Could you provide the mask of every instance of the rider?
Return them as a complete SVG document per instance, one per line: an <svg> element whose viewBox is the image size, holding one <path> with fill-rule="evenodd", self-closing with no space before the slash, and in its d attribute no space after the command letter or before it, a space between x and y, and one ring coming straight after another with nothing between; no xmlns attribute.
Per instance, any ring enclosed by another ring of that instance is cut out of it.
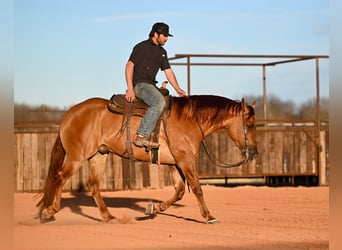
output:
<svg viewBox="0 0 342 250"><path fill-rule="evenodd" d="M155 79L159 69L163 70L168 81L173 87L179 96L185 96L186 94L184 90L180 88L175 75L169 64L166 50L162 47L167 41L169 36L173 37L169 32L169 25L159 22L154 24L147 40L141 42L135 45L127 63L126 66L125 72L127 87L125 98L128 102L133 102L136 96L148 105L148 108L146 113L142 119L139 127L136 133L137 135L134 144L139 147L147 147L158 148L159 144L154 142L150 142L150 136L155 127L158 120L166 104L164 98L156 86L157 81Z"/></svg>

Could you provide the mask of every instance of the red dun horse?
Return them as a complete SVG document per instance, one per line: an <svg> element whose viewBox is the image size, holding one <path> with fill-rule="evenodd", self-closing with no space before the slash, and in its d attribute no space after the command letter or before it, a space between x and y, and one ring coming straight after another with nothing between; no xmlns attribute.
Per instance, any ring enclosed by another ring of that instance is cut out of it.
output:
<svg viewBox="0 0 342 250"><path fill-rule="evenodd" d="M239 102L217 96L191 96L173 98L170 115L165 124L161 128L159 139L160 143L160 164L174 165L173 174L175 192L169 200L151 207L149 213L154 214L164 211L177 201L181 200L185 191L185 179L197 198L201 214L207 223L217 223L216 219L209 211L205 203L196 168L196 158L199 152L201 141L207 136L220 129L227 129L228 135L245 156L247 160L253 160L258 154L255 137L255 103L248 105L243 101ZM111 113L107 108L108 99L92 98L74 106L67 112L60 125L59 133L51 153L50 165L42 197L38 204L41 223L51 220L56 212L60 209L62 188L66 181L82 166L85 161L89 161L90 168L88 186L99 209L103 220L108 221L116 218L108 210L101 196L99 188L102 175L104 171L104 166L95 165L92 161L99 152L103 153L104 149L123 157L128 157L126 145L127 137L126 132L122 129L123 123L123 115ZM135 159L139 161L150 161L150 154L143 148L133 146L133 154ZM133 137L140 123L140 117L132 116L130 124Z"/></svg>

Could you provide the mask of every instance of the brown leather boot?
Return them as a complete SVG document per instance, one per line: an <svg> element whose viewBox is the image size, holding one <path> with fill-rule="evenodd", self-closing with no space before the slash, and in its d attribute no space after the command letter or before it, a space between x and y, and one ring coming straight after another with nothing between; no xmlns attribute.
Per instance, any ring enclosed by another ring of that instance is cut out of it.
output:
<svg viewBox="0 0 342 250"><path fill-rule="evenodd" d="M137 136L133 143L136 144L134 145L138 147L155 148L159 148L159 143L153 142L147 139L145 136L141 135L137 135Z"/></svg>

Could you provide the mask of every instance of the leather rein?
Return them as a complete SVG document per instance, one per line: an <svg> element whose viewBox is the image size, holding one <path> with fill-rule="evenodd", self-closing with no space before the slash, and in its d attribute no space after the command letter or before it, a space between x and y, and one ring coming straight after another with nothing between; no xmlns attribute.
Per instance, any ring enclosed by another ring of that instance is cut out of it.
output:
<svg viewBox="0 0 342 250"><path fill-rule="evenodd" d="M201 144L202 145L205 152L212 163L217 166L223 168L230 168L237 167L247 162L248 162L249 156L249 146L248 148L249 142L247 136L247 130L248 132L244 119L244 111L242 108L242 120L243 124L244 142L244 147L241 151L244 155L244 159L239 162L235 163L225 163L221 161L216 158L213 158L209 153L204 141L204 134L201 127L199 123L197 121L197 124L200 130L202 135L202 139Z"/></svg>

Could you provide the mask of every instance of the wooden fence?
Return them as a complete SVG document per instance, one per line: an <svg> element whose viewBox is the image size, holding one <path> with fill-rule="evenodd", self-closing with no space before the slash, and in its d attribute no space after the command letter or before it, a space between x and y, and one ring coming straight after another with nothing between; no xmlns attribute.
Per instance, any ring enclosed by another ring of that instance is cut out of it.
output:
<svg viewBox="0 0 342 250"><path fill-rule="evenodd" d="M223 168L215 166L208 158L202 148L199 155L198 164L199 177L206 178L224 177L228 178L247 177L260 177L271 180L281 177L287 177L288 184L294 184L295 177L312 178L320 185L327 185L329 181L328 142L328 131L323 129L320 133L319 138L317 138L315 130L311 127L272 129L262 128L257 130L257 142L259 154L257 160L235 168ZM211 135L204 140L207 150L214 157L223 162L230 163L234 163L240 161L242 156L238 149L228 137L226 131L220 131ZM317 141L319 141L321 146L317 148Z"/></svg>
<svg viewBox="0 0 342 250"><path fill-rule="evenodd" d="M42 190L48 171L51 150L56 139L57 133L15 133L15 163L16 185L16 191L37 191ZM112 154L104 155L106 158L105 162L106 166L101 188L104 190L117 190L130 189L151 188L159 188L164 186L171 185L169 166L165 165L152 165L142 162L131 162L130 160L122 158ZM88 162L85 162L78 172L65 184L63 190L77 190L81 188L87 188L86 185L88 178Z"/></svg>
<svg viewBox="0 0 342 250"><path fill-rule="evenodd" d="M256 161L236 168L226 169L215 166L201 148L198 158L198 171L201 178L215 177L250 177L257 176L261 177L274 176L318 176L322 185L327 184L326 176L328 167L327 158L327 131L321 131L321 150L317 151L315 132L311 130L272 130L258 129L257 137L259 156ZM15 159L16 191L34 192L42 189L47 175L50 158L50 153L56 137L57 132L17 132L15 136ZM106 168L103 178L102 190L115 190L149 188L158 188L172 184L170 176L170 166L164 165L159 166L141 162L134 162L109 153L106 157ZM206 138L204 142L211 156L224 162L238 162L241 158L241 153L227 136L226 131L219 131ZM88 175L88 162L64 185L64 190L76 190L86 186Z"/></svg>

